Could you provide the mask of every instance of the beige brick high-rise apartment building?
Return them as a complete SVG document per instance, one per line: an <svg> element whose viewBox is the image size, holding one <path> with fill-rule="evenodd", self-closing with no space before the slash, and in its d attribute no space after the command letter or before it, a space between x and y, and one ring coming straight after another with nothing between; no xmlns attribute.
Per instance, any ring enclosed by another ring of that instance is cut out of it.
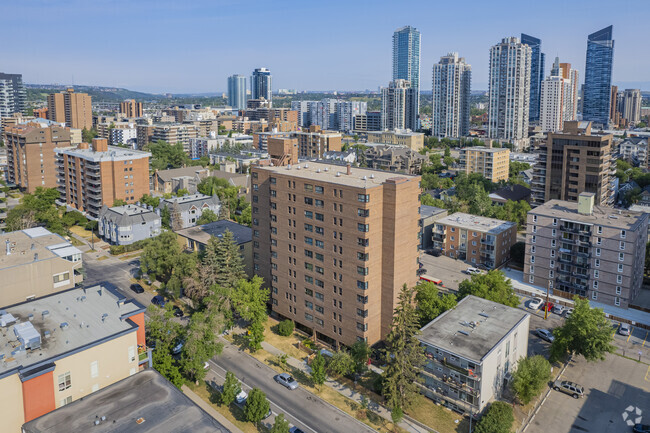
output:
<svg viewBox="0 0 650 433"><path fill-rule="evenodd" d="M552 200L528 212L524 276L526 282L545 289L551 289L553 294L568 297L579 295L600 303L627 308L629 304L639 293L643 280L648 222L648 214L594 205L595 195L591 193L581 193L578 202Z"/></svg>
<svg viewBox="0 0 650 433"><path fill-rule="evenodd" d="M478 173L487 179L493 182L506 181L509 179L509 162L510 150L506 148L489 148L477 146L477 147L462 148L460 151L460 162L461 170L466 172L467 174Z"/></svg>
<svg viewBox="0 0 650 433"><path fill-rule="evenodd" d="M126 100L120 103L120 107L119 112L125 114L129 118L133 118L142 117L143 113L143 105L141 102L137 102L133 99L129 99L131 100Z"/></svg>
<svg viewBox="0 0 650 433"><path fill-rule="evenodd" d="M96 217L104 204L111 207L118 198L129 203L134 203L145 194L149 194L149 161L150 153L117 147L108 146L106 139L94 138L91 147L86 143L81 143L78 148L55 149L55 160L57 172L57 183L61 198L67 204Z"/></svg>
<svg viewBox="0 0 650 433"><path fill-rule="evenodd" d="M70 128L83 129L91 129L93 125L92 120L92 97L85 93L75 93L73 88L69 88L65 92L49 94L47 99L48 107L47 113L48 119L55 122L64 123Z"/></svg>
<svg viewBox="0 0 650 433"><path fill-rule="evenodd" d="M318 339L334 345L350 345L361 339L373 344L388 334L400 290L404 284L412 287L417 281L420 176L398 175L394 173L311 162L289 166L252 166L253 263L255 272L264 278L271 289L272 310L277 315L292 319L303 329L312 331Z"/></svg>
<svg viewBox="0 0 650 433"><path fill-rule="evenodd" d="M7 148L7 175L8 181L15 184L28 193L33 193L38 187L51 188L56 187L56 170L54 162L54 148L71 147L71 136L69 128L53 125L45 128L36 122L7 127L4 132L4 141Z"/></svg>

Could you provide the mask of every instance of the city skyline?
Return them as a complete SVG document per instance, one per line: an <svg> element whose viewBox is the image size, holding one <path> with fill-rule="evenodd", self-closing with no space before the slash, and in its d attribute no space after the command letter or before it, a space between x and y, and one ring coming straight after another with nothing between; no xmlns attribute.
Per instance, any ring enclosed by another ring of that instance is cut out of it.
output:
<svg viewBox="0 0 650 433"><path fill-rule="evenodd" d="M1 69L7 73L22 73L26 83L96 85L120 87L147 92L204 93L226 91L227 77L234 74L249 75L254 68L264 65L273 71L275 89L290 88L301 90L375 90L385 85L392 74L392 34L398 28L410 24L421 32L421 75L428 77L434 63L447 52L460 52L473 67L473 89L487 91L489 48L503 38L527 33L542 39L545 53L551 58L558 56L573 64L584 78L586 36L610 24L615 27L617 46L614 62L613 85L650 90L650 81L643 72L650 68L650 58L636 54L650 5L640 1L630 2L604 15L605 1L565 3L555 1L531 14L530 6L519 4L502 7L498 4L473 3L460 33L457 20L430 21L428 12L452 16L464 16L469 6L457 4L432 5L413 1L396 11L388 2L345 4L346 14L341 14L342 3L313 4L288 1L272 4L256 3L254 7L243 9L227 2L180 4L169 2L127 4L120 0L107 5L77 1L65 6L58 2L8 3L0 20L0 34L9 41L20 37L21 44L6 44L3 48L5 60ZM245 25L261 18L291 22L292 31L313 32L318 23L336 22L333 32L266 45L268 27ZM77 54L61 56L52 47L67 45L72 37L79 44ZM183 38L154 38L151 29L173 28ZM135 38L150 41L146 50L124 50ZM104 17L111 25L98 31L94 14ZM63 19L79 23L69 29L57 27ZM175 55L175 68L166 67L169 53ZM420 82L421 90L429 91L432 83L427 79ZM308 61L299 61L306 50L314 50ZM12 18L15 14L30 17L27 21ZM223 44L218 40L232 38L233 43ZM560 16L554 9L554 4L564 10ZM30 47L31 55L25 56L25 47ZM79 38L78 33L88 33L89 37ZM48 45L41 43L47 34Z"/></svg>

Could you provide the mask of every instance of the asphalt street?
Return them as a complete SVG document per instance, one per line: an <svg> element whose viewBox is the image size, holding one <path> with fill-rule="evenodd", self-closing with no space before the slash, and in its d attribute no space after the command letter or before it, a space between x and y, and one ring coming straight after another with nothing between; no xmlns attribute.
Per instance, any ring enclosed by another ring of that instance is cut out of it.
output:
<svg viewBox="0 0 650 433"><path fill-rule="evenodd" d="M284 413L286 418L293 424L302 429L307 433L346 433L353 432L368 433L376 431L302 388L290 390L275 382L273 378L277 373L271 368L242 352L230 344L225 344L222 354L212 360L212 369L207 379L212 379L211 374L216 374L224 378L227 370L233 372L242 383L244 390L249 391L253 387L260 388L266 395L271 404L272 411L276 413ZM216 382L221 383L222 379L216 378Z"/></svg>

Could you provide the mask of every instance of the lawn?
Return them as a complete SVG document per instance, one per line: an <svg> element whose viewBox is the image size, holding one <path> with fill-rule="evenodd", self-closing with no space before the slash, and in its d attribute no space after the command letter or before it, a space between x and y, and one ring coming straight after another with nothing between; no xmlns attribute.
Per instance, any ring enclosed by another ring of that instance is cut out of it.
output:
<svg viewBox="0 0 650 433"><path fill-rule="evenodd" d="M442 433L467 433L469 430L469 420L466 418L442 406L436 404L421 394L416 399L412 405L406 410L406 414L420 422Z"/></svg>
<svg viewBox="0 0 650 433"><path fill-rule="evenodd" d="M292 357L299 359L304 359L307 355L306 353L298 349L298 342L302 341L306 337L294 330L293 336L288 337L284 337L277 334L271 329L280 322L270 317L265 324L265 341L275 347Z"/></svg>
<svg viewBox="0 0 650 433"><path fill-rule="evenodd" d="M74 225L76 226L69 227L70 232L74 233L76 235L88 240L90 240L92 235L91 236L91 231L87 230L83 227ZM95 233L94 237L96 240L100 240L99 239Z"/></svg>

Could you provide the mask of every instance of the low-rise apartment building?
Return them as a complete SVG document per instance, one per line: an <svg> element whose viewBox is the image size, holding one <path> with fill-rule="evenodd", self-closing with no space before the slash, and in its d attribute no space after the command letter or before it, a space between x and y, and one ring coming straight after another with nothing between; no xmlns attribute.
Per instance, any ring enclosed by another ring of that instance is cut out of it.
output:
<svg viewBox="0 0 650 433"><path fill-rule="evenodd" d="M198 137L198 128L192 124L166 123L153 124L153 133L150 141L156 142L159 141L164 141L171 144L175 144L180 143L188 147L190 138L194 138Z"/></svg>
<svg viewBox="0 0 650 433"><path fill-rule="evenodd" d="M482 265L490 269L496 268L505 263L510 258L510 249L516 242L517 227L516 223L458 212L436 221L433 233L433 245L434 249L449 257L462 260L473 265Z"/></svg>
<svg viewBox="0 0 650 433"><path fill-rule="evenodd" d="M321 158L326 151L340 151L342 147L342 134L338 132L323 130L318 126L312 124L307 131L294 132L291 136L298 138L298 150L300 158Z"/></svg>
<svg viewBox="0 0 650 433"><path fill-rule="evenodd" d="M448 210L439 208L432 206L420 205L420 226L421 230L420 235L420 250L429 250L433 248L433 233L435 222L447 216L448 214Z"/></svg>
<svg viewBox="0 0 650 433"><path fill-rule="evenodd" d="M51 233L41 226L3 234L5 244L1 250L0 261L0 280L2 284L0 291L0 307L41 297L72 288L83 282L82 267L83 267L82 252L58 234Z"/></svg>
<svg viewBox="0 0 650 433"><path fill-rule="evenodd" d="M428 161L427 157L404 146L382 145L374 145L365 150L363 156L368 167L376 169L396 172L400 172L408 174L420 174L424 163Z"/></svg>
<svg viewBox="0 0 650 433"><path fill-rule="evenodd" d="M464 298L452 309L447 311L422 328L419 339L425 351L426 362L421 371L421 392L427 397L456 411L467 413L471 415L479 413L494 399L498 399L516 367L518 360L527 356L530 315L524 311L470 295Z"/></svg>
<svg viewBox="0 0 650 433"><path fill-rule="evenodd" d="M33 193L38 187L53 188L57 186L56 171L54 160L54 148L71 147L71 136L69 128L56 125L44 127L36 122L12 126L5 128L3 136L4 142L7 149L7 181L15 184L27 193Z"/></svg>
<svg viewBox="0 0 650 433"><path fill-rule="evenodd" d="M98 235L105 239L106 241L115 245L128 245L139 241L157 236L161 233L161 217L152 208L142 207L135 204L128 204L126 205L113 207L103 206L99 213L98 220Z"/></svg>
<svg viewBox="0 0 650 433"><path fill-rule="evenodd" d="M252 215L254 272L264 278L271 290L271 308L275 315L295 320L298 327L314 334L317 339L333 346L343 344L349 346L362 339L372 345L388 335L399 292L403 285L413 286L417 281L419 234L419 177L348 166L339 166L321 162L308 162L289 166L257 165L252 167Z"/></svg>
<svg viewBox="0 0 650 433"><path fill-rule="evenodd" d="M145 336L144 307L105 287L96 286L85 289L72 289L35 300L4 307L0 319L3 331L0 336L0 393L11 398L4 398L0 410L3 432L20 433L23 424L82 398L134 374L149 361L146 353L139 354L145 347Z"/></svg>
<svg viewBox="0 0 650 433"><path fill-rule="evenodd" d="M199 166L193 166L174 169L160 170L156 170L152 175L152 190L157 193L162 194L168 194L175 193L180 189L186 189L192 194L196 193L198 184L204 179L210 176L210 170Z"/></svg>
<svg viewBox="0 0 650 433"><path fill-rule="evenodd" d="M220 202L217 196L209 196L198 193L180 197L176 197L160 200L159 209L167 208L170 213L171 219L170 223L172 228L176 230L176 228L181 229L194 226L205 210L210 210L218 216L221 208Z"/></svg>
<svg viewBox="0 0 650 433"><path fill-rule="evenodd" d="M510 149L504 148L489 148L478 146L460 149L460 170L468 174L474 173L478 173L487 179L495 183L509 180Z"/></svg>
<svg viewBox="0 0 650 433"><path fill-rule="evenodd" d="M149 158L151 154L147 152L108 146L106 139L94 138L91 147L86 143L82 143L76 148L67 148L55 149L55 161L57 172L57 183L61 201L96 218L103 205L113 206L114 202L119 199L129 203L134 203L144 195L149 193Z"/></svg>
<svg viewBox="0 0 650 433"><path fill-rule="evenodd" d="M367 130L368 143L379 143L405 146L412 150L417 151L421 150L424 146L424 133L415 132L408 130L395 130L375 131Z"/></svg>
<svg viewBox="0 0 650 433"><path fill-rule="evenodd" d="M556 295L570 298L575 295L586 297L593 302L627 308L640 292L643 281L646 245L648 233L648 214L595 205L596 198L593 193L581 193L578 202L552 200L528 212L524 272L524 281L551 292Z"/></svg>

